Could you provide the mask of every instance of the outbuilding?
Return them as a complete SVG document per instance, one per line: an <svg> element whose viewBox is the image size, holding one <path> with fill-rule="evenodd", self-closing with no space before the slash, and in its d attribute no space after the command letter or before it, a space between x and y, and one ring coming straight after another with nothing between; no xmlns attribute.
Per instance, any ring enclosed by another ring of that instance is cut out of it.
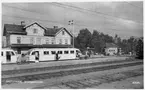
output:
<svg viewBox="0 0 145 90"><path fill-rule="evenodd" d="M106 43L105 50L105 54L108 55L117 55L119 50L117 49L119 49L117 45L113 43Z"/></svg>

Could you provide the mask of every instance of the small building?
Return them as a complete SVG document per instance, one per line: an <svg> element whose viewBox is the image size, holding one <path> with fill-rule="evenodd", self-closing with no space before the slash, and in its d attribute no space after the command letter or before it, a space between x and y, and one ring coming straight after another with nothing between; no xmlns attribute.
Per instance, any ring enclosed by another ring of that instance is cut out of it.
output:
<svg viewBox="0 0 145 90"><path fill-rule="evenodd" d="M116 44L112 43L106 43L105 50L105 54L108 55L117 55L118 53L118 46Z"/></svg>
<svg viewBox="0 0 145 90"><path fill-rule="evenodd" d="M3 37L4 35L6 39L6 43L5 47L13 49L19 53L17 54L21 54L21 53L26 51L32 48L58 48L56 47L63 48L68 48L72 47L71 39L73 38L73 35L67 30L63 27L59 28L56 26L55 26L52 28L46 28L42 26L36 22L33 23L29 25L25 25L21 24L22 25L10 24L4 24L4 28Z"/></svg>

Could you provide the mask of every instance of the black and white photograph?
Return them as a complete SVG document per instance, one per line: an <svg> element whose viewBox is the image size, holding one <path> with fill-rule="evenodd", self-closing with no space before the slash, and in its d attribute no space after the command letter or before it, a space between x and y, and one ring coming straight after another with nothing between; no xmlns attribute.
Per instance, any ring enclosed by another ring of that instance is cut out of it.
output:
<svg viewBox="0 0 145 90"><path fill-rule="evenodd" d="M72 2L65 0L67 1L43 2L1 2L1 70L1 88L4 89L144 89L144 66L143 62L144 56L144 48L143 13L143 5L144 1L96 1L78 1Z"/></svg>

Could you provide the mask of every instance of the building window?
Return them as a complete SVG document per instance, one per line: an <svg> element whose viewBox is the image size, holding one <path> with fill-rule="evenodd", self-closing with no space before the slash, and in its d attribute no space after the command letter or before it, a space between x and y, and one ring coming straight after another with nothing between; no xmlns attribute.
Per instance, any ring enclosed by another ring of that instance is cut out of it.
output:
<svg viewBox="0 0 145 90"><path fill-rule="evenodd" d="M65 35L65 31L62 31L62 35Z"/></svg>
<svg viewBox="0 0 145 90"><path fill-rule="evenodd" d="M54 44L54 40L52 39L51 43Z"/></svg>
<svg viewBox="0 0 145 90"><path fill-rule="evenodd" d="M17 43L20 44L21 44L21 37L17 37Z"/></svg>
<svg viewBox="0 0 145 90"><path fill-rule="evenodd" d="M21 54L21 49L19 47L17 50L18 55L19 54Z"/></svg>
<svg viewBox="0 0 145 90"><path fill-rule="evenodd" d="M54 38L52 38L52 44L54 44Z"/></svg>
<svg viewBox="0 0 145 90"><path fill-rule="evenodd" d="M39 32L38 31L37 29L33 29L33 33L35 34Z"/></svg>
<svg viewBox="0 0 145 90"><path fill-rule="evenodd" d="M46 44L49 44L49 39L47 37L46 42Z"/></svg>
<svg viewBox="0 0 145 90"><path fill-rule="evenodd" d="M41 43L41 38L37 38L37 44L40 45Z"/></svg>
<svg viewBox="0 0 145 90"><path fill-rule="evenodd" d="M30 44L33 44L34 40L34 38L32 36L30 39Z"/></svg>
<svg viewBox="0 0 145 90"><path fill-rule="evenodd" d="M59 42L59 44L62 44L62 39L60 39Z"/></svg>
<svg viewBox="0 0 145 90"><path fill-rule="evenodd" d="M65 40L65 44L68 44L68 40L66 38Z"/></svg>

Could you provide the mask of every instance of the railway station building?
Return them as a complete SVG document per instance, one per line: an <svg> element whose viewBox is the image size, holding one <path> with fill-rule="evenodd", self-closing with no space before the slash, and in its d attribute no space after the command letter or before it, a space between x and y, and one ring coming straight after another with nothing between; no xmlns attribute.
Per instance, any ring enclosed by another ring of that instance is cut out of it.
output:
<svg viewBox="0 0 145 90"><path fill-rule="evenodd" d="M72 45L71 41L73 37L73 36L67 29L63 27L57 28L59 27L55 26L52 28L48 28L44 27L36 22L33 23L28 25L22 25L24 24L19 25L13 24L4 24L4 27L3 36L5 36L5 46L6 48L10 48L16 51L17 51L18 54L22 54L21 53L26 51L32 48L68 48L72 47Z"/></svg>

